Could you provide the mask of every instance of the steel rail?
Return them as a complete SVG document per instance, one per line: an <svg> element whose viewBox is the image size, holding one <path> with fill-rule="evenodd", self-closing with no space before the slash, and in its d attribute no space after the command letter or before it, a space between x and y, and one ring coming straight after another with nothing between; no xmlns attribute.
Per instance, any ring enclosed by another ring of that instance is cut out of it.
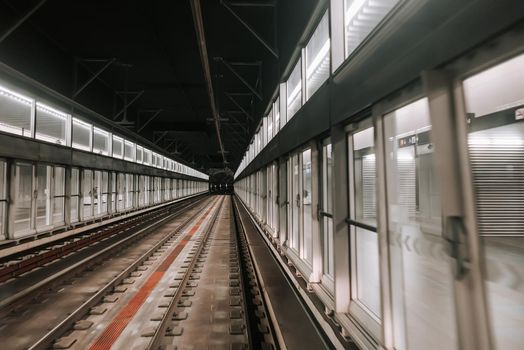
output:
<svg viewBox="0 0 524 350"><path fill-rule="evenodd" d="M104 296L109 293L112 289L126 278L141 264L151 256L171 238L178 233L199 215L201 211L196 211L196 213L187 219L169 234L163 238L151 248L137 259L123 271L116 276L96 293L76 309L66 318L30 347L30 350L48 349L56 339L66 332L89 311L89 309L100 303ZM151 225L157 227L162 225L167 219L160 223ZM127 241L137 236L137 233L125 240ZM117 245L120 245L124 242L121 242Z"/></svg>
<svg viewBox="0 0 524 350"><path fill-rule="evenodd" d="M197 261L211 233L214 229L219 214L226 199L222 198L210 221L207 226L205 234L200 243L185 273L184 274L179 286L176 291L174 297L171 298L167 310L162 317L160 324L156 329L154 334L147 346L146 349L153 350L158 350L172 316L173 312L174 312L178 302L182 296Z"/></svg>

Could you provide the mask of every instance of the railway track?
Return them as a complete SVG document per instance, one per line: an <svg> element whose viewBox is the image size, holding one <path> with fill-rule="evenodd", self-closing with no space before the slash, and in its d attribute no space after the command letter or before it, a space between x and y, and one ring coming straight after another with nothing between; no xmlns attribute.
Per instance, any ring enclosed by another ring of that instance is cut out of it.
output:
<svg viewBox="0 0 524 350"><path fill-rule="evenodd" d="M217 349L279 349L290 348L285 341L267 295L259 268L245 216L240 213L230 196L214 196L206 199L185 210L175 218L156 225L153 232L125 248L119 243L119 253L109 258L103 249L99 253L107 256L78 276L72 278L40 295L41 300L33 300L27 305L14 309L8 314L0 315L0 331L5 335L1 343L9 349L110 349L155 350L212 348ZM301 324L293 326L296 336L301 337ZM109 253L114 248L110 244L107 248ZM75 299L75 294L79 294L83 297Z"/></svg>
<svg viewBox="0 0 524 350"><path fill-rule="evenodd" d="M79 308L96 303L97 296L103 298L103 291L107 293L110 289L104 288L110 282L116 283L128 277L132 272L133 261L145 260L155 252L155 247L178 235L179 231L193 219L211 201L207 199L199 199L149 215L141 221L133 220L134 225L120 226L120 230L88 246L63 256L6 282L0 285L0 293L3 297L0 303L0 330L3 344L11 349L29 348L34 341L55 328L67 329L69 316L74 315ZM47 344L36 348L46 348L52 344L53 339Z"/></svg>

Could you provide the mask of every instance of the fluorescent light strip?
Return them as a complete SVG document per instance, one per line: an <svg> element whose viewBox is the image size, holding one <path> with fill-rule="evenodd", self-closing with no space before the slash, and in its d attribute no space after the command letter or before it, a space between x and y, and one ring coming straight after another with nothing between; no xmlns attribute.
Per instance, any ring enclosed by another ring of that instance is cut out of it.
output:
<svg viewBox="0 0 524 350"><path fill-rule="evenodd" d="M38 109L54 116L61 119L66 120L70 115L64 113L60 111L46 105L37 102L37 109Z"/></svg>
<svg viewBox="0 0 524 350"><path fill-rule="evenodd" d="M33 100L28 97L25 96L17 93L2 86L0 86L0 95L8 97L18 102L29 105L32 105L33 101Z"/></svg>

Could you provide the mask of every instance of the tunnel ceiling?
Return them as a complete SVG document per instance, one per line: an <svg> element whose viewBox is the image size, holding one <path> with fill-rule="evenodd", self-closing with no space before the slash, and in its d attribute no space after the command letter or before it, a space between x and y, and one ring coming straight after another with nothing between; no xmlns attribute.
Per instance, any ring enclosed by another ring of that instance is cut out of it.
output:
<svg viewBox="0 0 524 350"><path fill-rule="evenodd" d="M10 66L64 95L113 120L157 144L170 156L203 171L224 166L217 138L198 47L190 0L162 1L138 1L48 0L17 29L0 44L0 60ZM286 1L284 6L274 1L201 0L203 21L216 104L221 118L221 134L229 168L236 170L278 82L280 74L279 60L245 27L246 23L275 51L287 42L296 41L307 15L291 21L278 19L310 11L316 1ZM0 30L4 32L42 0L2 0L0 4ZM75 96L74 92L92 77L98 70L103 70L96 79ZM284 35L279 35L276 31L279 26Z"/></svg>

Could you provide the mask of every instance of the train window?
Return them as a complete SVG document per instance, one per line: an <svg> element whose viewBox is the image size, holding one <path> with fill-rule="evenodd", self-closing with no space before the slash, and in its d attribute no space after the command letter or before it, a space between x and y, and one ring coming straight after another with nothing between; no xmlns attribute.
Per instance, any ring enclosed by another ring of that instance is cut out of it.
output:
<svg viewBox="0 0 524 350"><path fill-rule="evenodd" d="M138 145L136 147L136 162L138 163L142 163L143 161L143 147L142 147Z"/></svg>
<svg viewBox="0 0 524 350"><path fill-rule="evenodd" d="M124 148L123 138L113 135L112 138L113 139L112 144L112 151L113 157L118 158L123 158L123 154Z"/></svg>
<svg viewBox="0 0 524 350"><path fill-rule="evenodd" d="M280 107L280 99L278 96L273 105L274 123L274 135L276 135L280 129L281 127Z"/></svg>
<svg viewBox="0 0 524 350"><path fill-rule="evenodd" d="M72 147L83 150L87 151L91 151L91 145L92 125L84 122L74 117L72 120L73 123L72 128Z"/></svg>
<svg viewBox="0 0 524 350"><path fill-rule="evenodd" d="M70 211L70 222L73 223L79 221L79 195L80 197L79 188L79 168L71 168L71 180Z"/></svg>
<svg viewBox="0 0 524 350"><path fill-rule="evenodd" d="M287 232L291 232L289 239L289 247L297 251L298 253L299 233L299 212L301 201L301 197L299 189L299 156L296 154L289 159L289 176L288 187L290 191L290 212L288 216L290 219L289 223L291 227Z"/></svg>
<svg viewBox="0 0 524 350"><path fill-rule="evenodd" d="M96 127L94 127L93 134L93 152L98 154L107 155L109 154L109 133L103 130Z"/></svg>
<svg viewBox="0 0 524 350"><path fill-rule="evenodd" d="M124 159L130 161L135 161L136 157L135 145L133 142L126 140L124 142Z"/></svg>
<svg viewBox="0 0 524 350"><path fill-rule="evenodd" d="M333 188L333 156L331 140L327 139L323 141L322 162L322 202L321 221L323 244L323 271L329 281L324 281L331 286L330 290L332 290L334 266L333 243Z"/></svg>
<svg viewBox="0 0 524 350"><path fill-rule="evenodd" d="M312 264L313 255L312 228L312 175L311 150L309 149L302 152L302 205L302 238L303 243L302 247L301 258L306 260L308 263Z"/></svg>
<svg viewBox="0 0 524 350"><path fill-rule="evenodd" d="M428 100L423 98L384 116L385 169L386 174L388 230L380 234L389 234L390 250L389 262L395 349L457 349L457 331L451 259L446 253L448 245L442 234L440 190L437 185L435 173Z"/></svg>
<svg viewBox="0 0 524 350"><path fill-rule="evenodd" d="M54 168L54 180L53 192L54 194L53 199L52 220L53 225L63 225L65 221L64 220L65 191L65 168L56 166Z"/></svg>
<svg viewBox="0 0 524 350"><path fill-rule="evenodd" d="M56 144L65 145L66 133L66 125L68 125L70 121L70 116L57 110L43 104L37 102L36 115L36 132L35 137L38 139Z"/></svg>
<svg viewBox="0 0 524 350"><path fill-rule="evenodd" d="M33 100L26 97L1 86L0 87L0 131L12 133L29 137L31 137L31 126Z"/></svg>
<svg viewBox="0 0 524 350"><path fill-rule="evenodd" d="M484 249L486 269L486 288L495 341L498 349L513 349L524 348L524 340L521 335L524 318L522 307L524 300L524 292L518 283L508 283L513 279L524 275L524 175L523 171L524 157L524 91L521 86L524 79L524 55L521 55L464 80L463 84L466 108L469 116L469 155L473 178L473 188L475 193L478 230Z"/></svg>
<svg viewBox="0 0 524 350"><path fill-rule="evenodd" d="M144 154L143 163L147 165L151 165L151 151L145 148L144 149Z"/></svg>
<svg viewBox="0 0 524 350"><path fill-rule="evenodd" d="M286 83L287 99L287 120L289 121L300 108L301 108L302 104L302 61L303 60L299 59L291 73Z"/></svg>
<svg viewBox="0 0 524 350"><path fill-rule="evenodd" d="M272 111L271 109L267 117L267 141L269 144L269 142L273 137L273 116Z"/></svg>
<svg viewBox="0 0 524 350"><path fill-rule="evenodd" d="M357 48L379 24L399 1L400 0L344 0L344 22L345 44L345 57L347 57L353 53Z"/></svg>
<svg viewBox="0 0 524 350"><path fill-rule="evenodd" d="M376 177L377 179L374 140L374 127L365 127L371 123L365 121L363 128L348 135L349 177L349 190L350 206L349 221L351 256L351 297L350 312L356 317L362 320L367 319L373 320L377 325L381 316L378 239L376 219L377 215L376 198Z"/></svg>
<svg viewBox="0 0 524 350"><path fill-rule="evenodd" d="M329 76L330 68L330 49L329 26L329 18L327 10L314 32L305 49L306 73L306 99L309 99Z"/></svg>

